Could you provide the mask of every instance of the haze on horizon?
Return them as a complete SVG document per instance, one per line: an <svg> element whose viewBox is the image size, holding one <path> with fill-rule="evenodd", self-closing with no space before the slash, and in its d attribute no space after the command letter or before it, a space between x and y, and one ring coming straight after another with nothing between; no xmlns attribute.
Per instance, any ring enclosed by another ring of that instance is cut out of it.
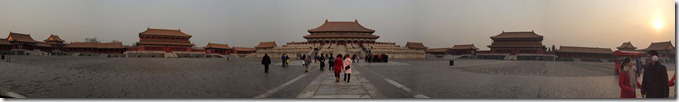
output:
<svg viewBox="0 0 679 102"><path fill-rule="evenodd" d="M30 34L36 41L42 41L52 34L58 35L69 43L83 41L87 37L95 37L104 42L117 40L126 45L131 45L139 41L138 34L148 28L179 29L194 36L190 40L198 47L204 47L208 42L217 43L226 43L230 46L247 47L254 47L261 41L276 41L279 46L292 41L300 42L306 41L302 36L308 34L307 30L320 26L327 19L331 21L352 21L356 19L365 27L376 30L375 35L381 36L377 41L386 42L395 42L403 47L407 41L422 42L430 48L451 47L455 44L473 44L485 51L492 41L489 37L505 31L533 31L544 36L543 44L549 47L555 45L611 48L613 50L624 42L631 41L633 45L641 49L646 48L652 42L671 41L675 44L675 1L669 0L1 0L0 6L0 38L5 38L10 31ZM662 28L656 29L659 24Z"/></svg>

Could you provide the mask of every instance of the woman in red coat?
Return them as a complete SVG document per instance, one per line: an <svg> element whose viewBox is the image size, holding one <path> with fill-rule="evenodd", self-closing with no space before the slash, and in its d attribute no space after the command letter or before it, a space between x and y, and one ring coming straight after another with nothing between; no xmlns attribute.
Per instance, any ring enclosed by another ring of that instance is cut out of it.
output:
<svg viewBox="0 0 679 102"><path fill-rule="evenodd" d="M335 82L337 82L335 83L339 82L340 74L343 68L343 59L341 54L338 54L334 60L334 72L336 80Z"/></svg>
<svg viewBox="0 0 679 102"><path fill-rule="evenodd" d="M636 89L640 87L642 87L636 79L636 71L633 65L633 64L630 63L630 59L629 58L625 58L619 71L620 71L619 78L619 85L621 89L621 93L620 97L623 98L636 98Z"/></svg>

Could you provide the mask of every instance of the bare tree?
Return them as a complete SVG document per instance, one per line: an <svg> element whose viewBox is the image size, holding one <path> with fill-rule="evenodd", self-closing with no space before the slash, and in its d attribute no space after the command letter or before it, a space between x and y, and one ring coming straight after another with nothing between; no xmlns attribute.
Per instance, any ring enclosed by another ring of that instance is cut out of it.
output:
<svg viewBox="0 0 679 102"><path fill-rule="evenodd" d="M85 37L85 42L89 42L98 43L101 41L98 41L96 37L91 38L87 37L86 39Z"/></svg>
<svg viewBox="0 0 679 102"><path fill-rule="evenodd" d="M122 42L117 40L113 40L109 43L120 43Z"/></svg>

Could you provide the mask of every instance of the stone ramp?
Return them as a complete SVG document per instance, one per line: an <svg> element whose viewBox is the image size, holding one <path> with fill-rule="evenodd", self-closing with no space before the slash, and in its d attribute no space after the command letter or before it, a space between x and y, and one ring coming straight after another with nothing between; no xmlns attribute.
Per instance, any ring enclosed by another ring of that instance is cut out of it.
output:
<svg viewBox="0 0 679 102"><path fill-rule="evenodd" d="M334 72L328 70L324 71L299 94L296 98L386 98L386 96L382 93L369 81L363 77L361 75L359 71L355 69L352 69L353 73L352 73L350 82L343 81L344 77L343 73L340 74L340 82L335 82Z"/></svg>

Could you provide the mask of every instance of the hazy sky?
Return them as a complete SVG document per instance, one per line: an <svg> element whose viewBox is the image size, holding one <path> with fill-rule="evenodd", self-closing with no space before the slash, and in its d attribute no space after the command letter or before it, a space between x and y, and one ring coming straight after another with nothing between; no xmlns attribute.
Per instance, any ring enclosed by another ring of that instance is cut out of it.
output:
<svg viewBox="0 0 679 102"><path fill-rule="evenodd" d="M430 48L451 47L455 44L474 44L483 50L488 50L487 46L493 41L489 38L504 31L533 31L545 37L543 44L547 46L556 45L614 48L629 40L638 48L646 48L651 42L666 41L670 40L675 43L674 1L670 0L0 0L0 38L5 38L10 31L31 34L35 40L43 41L52 33L67 41L83 41L87 37L96 37L102 41L118 40L127 45L131 45L139 40L138 33L148 28L180 29L184 32L193 35L191 41L199 47L205 46L208 42L219 43L227 43L231 46L254 47L261 41L276 41L279 45L294 41L306 41L302 36L308 34L307 30L320 26L327 18L331 21L352 21L356 19L365 27L376 30L375 35L381 36L377 41L386 42L395 42L403 47L407 41L422 42ZM654 29L654 22L662 23L662 29Z"/></svg>

